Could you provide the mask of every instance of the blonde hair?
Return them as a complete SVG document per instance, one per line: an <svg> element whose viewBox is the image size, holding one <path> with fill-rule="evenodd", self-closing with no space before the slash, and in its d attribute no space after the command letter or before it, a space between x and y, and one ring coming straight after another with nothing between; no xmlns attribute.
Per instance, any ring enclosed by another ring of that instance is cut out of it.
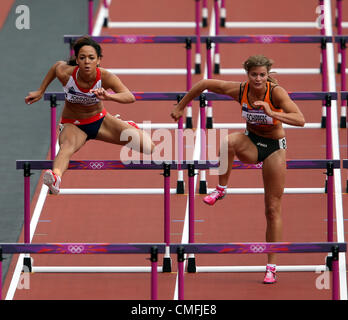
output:
<svg viewBox="0 0 348 320"><path fill-rule="evenodd" d="M278 81L271 76L270 75L270 71L274 62L274 61L270 59L263 55L253 55L255 56L250 56L243 64L243 66L247 73L254 67L264 66L267 69L268 75L267 81L269 81L273 83L278 84Z"/></svg>

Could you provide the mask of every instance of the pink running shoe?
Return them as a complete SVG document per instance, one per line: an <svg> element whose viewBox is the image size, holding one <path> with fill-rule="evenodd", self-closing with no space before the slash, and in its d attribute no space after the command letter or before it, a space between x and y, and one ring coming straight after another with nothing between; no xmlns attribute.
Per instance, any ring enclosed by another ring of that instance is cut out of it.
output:
<svg viewBox="0 0 348 320"><path fill-rule="evenodd" d="M218 185L216 188L212 193L205 197L203 199L204 202L209 205L214 205L216 201L224 198L226 194L226 192L224 188L220 188Z"/></svg>
<svg viewBox="0 0 348 320"><path fill-rule="evenodd" d="M43 177L43 181L45 185L47 185L51 193L56 195L59 193L59 189L61 181L61 178L57 175L51 170L46 170Z"/></svg>
<svg viewBox="0 0 348 320"><path fill-rule="evenodd" d="M274 284L276 281L276 267L271 266L267 265L266 267L266 271L264 279L264 284Z"/></svg>

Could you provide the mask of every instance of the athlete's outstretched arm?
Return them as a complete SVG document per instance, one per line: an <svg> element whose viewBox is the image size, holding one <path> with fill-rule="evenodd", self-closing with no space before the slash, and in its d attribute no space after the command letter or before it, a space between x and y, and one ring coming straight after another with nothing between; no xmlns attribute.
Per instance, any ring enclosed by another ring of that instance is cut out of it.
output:
<svg viewBox="0 0 348 320"><path fill-rule="evenodd" d="M238 97L240 84L239 82L235 82L219 80L211 79L203 79L196 83L186 94L183 98L176 106L171 113L171 117L177 122L182 115L183 117L184 110L188 103L201 94L203 91L208 90L215 93L228 95L234 98Z"/></svg>
<svg viewBox="0 0 348 320"><path fill-rule="evenodd" d="M28 94L25 98L25 103L30 104L34 103L40 100L50 83L56 78L57 74L57 68L63 65L67 65L65 61L58 61L52 66L46 75L41 84L41 85L37 91L33 91L28 93Z"/></svg>

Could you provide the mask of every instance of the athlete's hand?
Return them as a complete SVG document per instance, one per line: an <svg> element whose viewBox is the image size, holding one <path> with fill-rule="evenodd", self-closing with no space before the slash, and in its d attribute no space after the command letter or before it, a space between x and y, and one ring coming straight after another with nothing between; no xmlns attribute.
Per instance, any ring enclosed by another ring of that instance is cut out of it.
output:
<svg viewBox="0 0 348 320"><path fill-rule="evenodd" d="M256 101L253 103L255 106L259 106L263 108L265 112L268 116L273 117L273 112L270 107L268 103L264 101Z"/></svg>
<svg viewBox="0 0 348 320"><path fill-rule="evenodd" d="M184 113L184 109L181 108L180 105L176 105L176 106L171 113L171 117L176 121L177 121L182 117Z"/></svg>
<svg viewBox="0 0 348 320"><path fill-rule="evenodd" d="M29 105L38 101L42 98L43 94L41 91L32 91L34 92L29 92L27 96L25 98L25 103Z"/></svg>
<svg viewBox="0 0 348 320"><path fill-rule="evenodd" d="M109 93L103 88L98 88L96 89L90 90L90 93L94 93L99 100L108 100L109 98Z"/></svg>

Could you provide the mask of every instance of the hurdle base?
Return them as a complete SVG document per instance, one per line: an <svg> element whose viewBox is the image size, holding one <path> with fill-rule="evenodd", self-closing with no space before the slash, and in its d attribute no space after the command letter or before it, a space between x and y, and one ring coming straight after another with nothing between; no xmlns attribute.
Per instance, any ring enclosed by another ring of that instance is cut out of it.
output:
<svg viewBox="0 0 348 320"><path fill-rule="evenodd" d="M193 128L192 117L186 117L186 128L192 129Z"/></svg>
<svg viewBox="0 0 348 320"><path fill-rule="evenodd" d="M203 19L202 17L202 27L204 28L208 26L208 18L204 17Z"/></svg>
<svg viewBox="0 0 348 320"><path fill-rule="evenodd" d="M180 180L177 181L176 193L179 194L184 194L184 189L185 189L184 185L184 181Z"/></svg>
<svg viewBox="0 0 348 320"><path fill-rule="evenodd" d="M214 74L220 74L220 64L216 63L214 65Z"/></svg>
<svg viewBox="0 0 348 320"><path fill-rule="evenodd" d="M326 128L326 116L322 116L321 121L321 128Z"/></svg>
<svg viewBox="0 0 348 320"><path fill-rule="evenodd" d="M200 183L199 190L199 194L207 194L207 182L205 180L201 180Z"/></svg>
<svg viewBox="0 0 348 320"><path fill-rule="evenodd" d="M195 74L201 74L201 65L196 63L195 66Z"/></svg>
<svg viewBox="0 0 348 320"><path fill-rule="evenodd" d="M23 260L23 266L22 273L27 272L31 273L33 269L33 259L30 257L24 257Z"/></svg>
<svg viewBox="0 0 348 320"><path fill-rule="evenodd" d="M163 273L168 272L170 273L172 270L172 262L170 257L165 257L163 258L163 262L162 271Z"/></svg>
<svg viewBox="0 0 348 320"><path fill-rule="evenodd" d="M329 271L332 271L332 263L333 259L332 255L329 254L326 258L326 266Z"/></svg>
<svg viewBox="0 0 348 320"><path fill-rule="evenodd" d="M347 127L346 122L347 121L346 117L342 116L340 119L340 128L346 128Z"/></svg>
<svg viewBox="0 0 348 320"><path fill-rule="evenodd" d="M103 23L103 27L107 28L108 26L108 19L109 18L105 17Z"/></svg>
<svg viewBox="0 0 348 320"><path fill-rule="evenodd" d="M220 27L224 27L222 28L226 27L226 18L220 18Z"/></svg>
<svg viewBox="0 0 348 320"><path fill-rule="evenodd" d="M189 257L187 260L187 272L190 273L194 273L196 272L196 268L195 257Z"/></svg>
<svg viewBox="0 0 348 320"><path fill-rule="evenodd" d="M206 128L208 129L212 129L213 127L213 118L211 117L207 117L206 122Z"/></svg>

